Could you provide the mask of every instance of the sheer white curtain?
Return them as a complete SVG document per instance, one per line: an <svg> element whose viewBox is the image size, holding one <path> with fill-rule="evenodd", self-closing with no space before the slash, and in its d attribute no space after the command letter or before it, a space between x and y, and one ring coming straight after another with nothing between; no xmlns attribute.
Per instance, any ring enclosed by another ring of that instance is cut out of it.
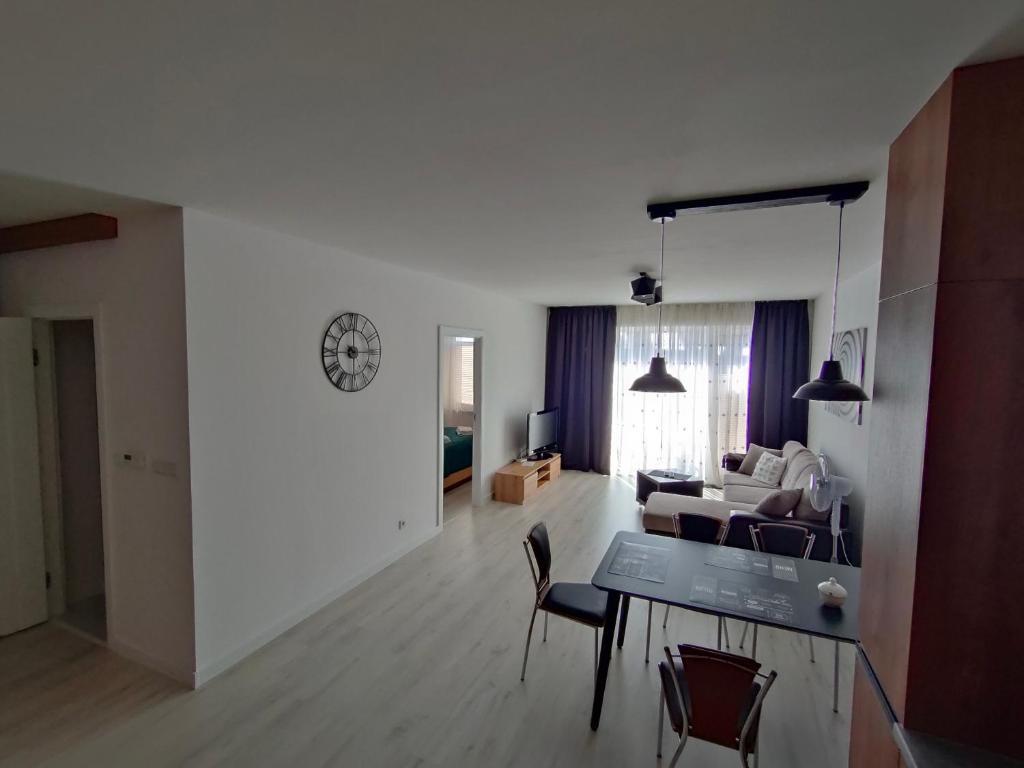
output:
<svg viewBox="0 0 1024 768"><path fill-rule="evenodd" d="M637 470L661 468L685 471L713 486L721 483L720 461L724 452L745 450L749 349L754 306L752 302L720 304L667 304L663 306L662 347L669 372L681 380L687 391L683 395L629 392L632 382L646 371L656 348L658 307L630 306L617 308L617 332L613 389L612 472L633 481Z"/></svg>
<svg viewBox="0 0 1024 768"><path fill-rule="evenodd" d="M474 339L466 337L444 337L443 397L445 422L446 426L473 426L472 413L474 409L473 374L473 361Z"/></svg>

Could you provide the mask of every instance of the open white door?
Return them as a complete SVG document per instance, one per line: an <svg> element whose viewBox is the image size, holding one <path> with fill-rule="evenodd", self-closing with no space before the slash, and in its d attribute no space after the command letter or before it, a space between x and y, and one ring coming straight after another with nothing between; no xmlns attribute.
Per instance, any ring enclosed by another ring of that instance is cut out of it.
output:
<svg viewBox="0 0 1024 768"><path fill-rule="evenodd" d="M48 620L45 576L45 563L32 342L32 325L29 319L0 318L0 637Z"/></svg>

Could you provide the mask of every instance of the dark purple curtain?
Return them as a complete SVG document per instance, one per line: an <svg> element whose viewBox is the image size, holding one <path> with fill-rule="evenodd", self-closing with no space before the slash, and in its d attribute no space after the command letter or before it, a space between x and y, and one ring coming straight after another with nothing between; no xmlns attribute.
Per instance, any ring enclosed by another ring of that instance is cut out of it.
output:
<svg viewBox="0 0 1024 768"><path fill-rule="evenodd" d="M791 301L757 301L755 307L751 337L747 423L747 442L778 449L788 440L796 440L807 445L808 402L791 397L797 388L808 381L810 358L810 323L807 300Z"/></svg>
<svg viewBox="0 0 1024 768"><path fill-rule="evenodd" d="M563 468L610 474L612 399L612 386L616 325L616 311L614 306L592 306L588 307L555 307L549 309L547 340L545 408L559 407L558 438Z"/></svg>

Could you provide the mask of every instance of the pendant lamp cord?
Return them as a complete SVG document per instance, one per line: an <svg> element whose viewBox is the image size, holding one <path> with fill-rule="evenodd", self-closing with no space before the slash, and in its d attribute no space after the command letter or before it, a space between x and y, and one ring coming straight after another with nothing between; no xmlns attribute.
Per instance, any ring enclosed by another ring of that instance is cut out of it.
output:
<svg viewBox="0 0 1024 768"><path fill-rule="evenodd" d="M662 292L662 299L659 303L658 332L656 343L656 356L661 357L662 325L662 307L665 298L664 293L664 274L665 252L665 219L661 218L661 261L660 272Z"/></svg>
<svg viewBox="0 0 1024 768"><path fill-rule="evenodd" d="M832 312L829 342L830 347L829 352L829 361L834 360L834 352L836 317L838 288L840 271L841 253L843 212L845 204L844 200L839 202L839 208L838 234L837 241L837 259L832 300Z"/></svg>

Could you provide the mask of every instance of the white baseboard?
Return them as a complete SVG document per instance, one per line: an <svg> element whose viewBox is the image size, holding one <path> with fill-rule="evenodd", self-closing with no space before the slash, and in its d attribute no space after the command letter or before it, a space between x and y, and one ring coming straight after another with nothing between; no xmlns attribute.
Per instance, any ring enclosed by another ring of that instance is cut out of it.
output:
<svg viewBox="0 0 1024 768"><path fill-rule="evenodd" d="M109 649L122 656L158 672L193 689L197 687L197 676L193 670L183 670L154 657L132 646L115 639L109 639L106 644Z"/></svg>
<svg viewBox="0 0 1024 768"><path fill-rule="evenodd" d="M281 619L266 630L262 631L214 661L198 666L195 677L195 688L205 684L296 625L353 589L394 562L439 534L442 530L442 526L435 526L412 541L398 548L345 581L339 586Z"/></svg>

